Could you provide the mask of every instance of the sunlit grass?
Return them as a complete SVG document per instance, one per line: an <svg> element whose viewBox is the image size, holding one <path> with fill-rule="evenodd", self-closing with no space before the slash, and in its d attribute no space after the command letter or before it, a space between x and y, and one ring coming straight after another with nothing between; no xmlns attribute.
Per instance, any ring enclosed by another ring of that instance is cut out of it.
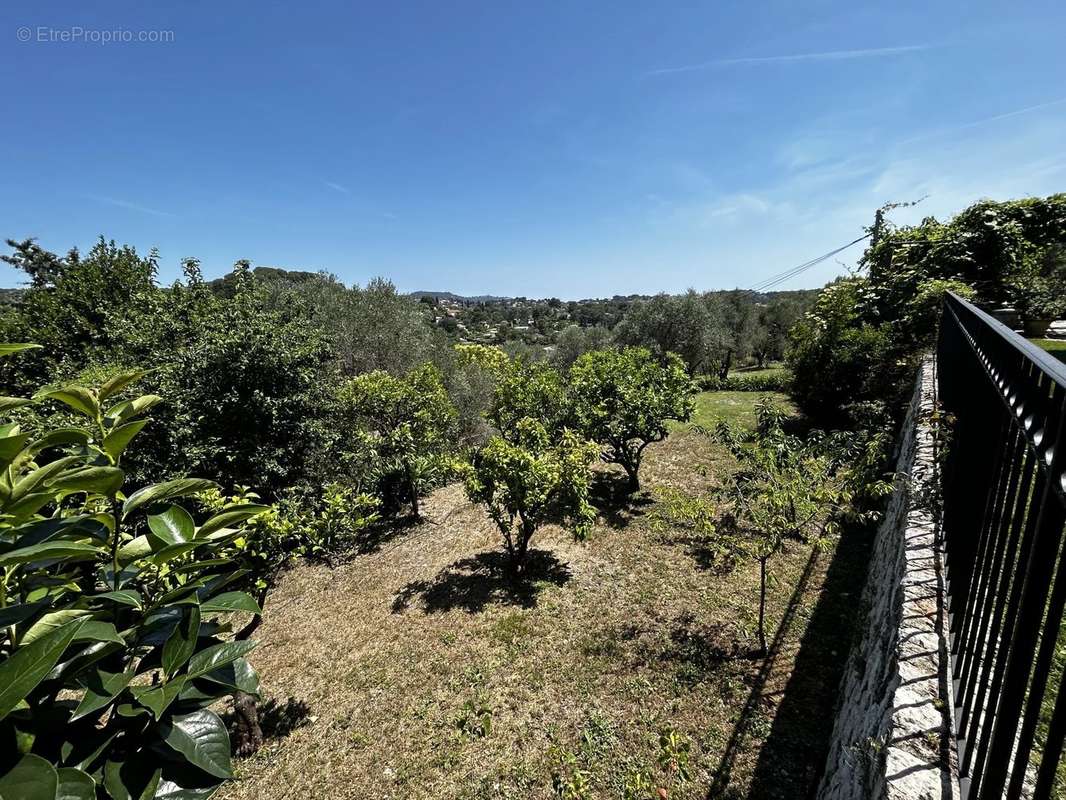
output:
<svg viewBox="0 0 1066 800"><path fill-rule="evenodd" d="M1066 362L1066 340L1052 339L1041 339L1030 339L1030 341L1048 352L1060 361Z"/></svg>

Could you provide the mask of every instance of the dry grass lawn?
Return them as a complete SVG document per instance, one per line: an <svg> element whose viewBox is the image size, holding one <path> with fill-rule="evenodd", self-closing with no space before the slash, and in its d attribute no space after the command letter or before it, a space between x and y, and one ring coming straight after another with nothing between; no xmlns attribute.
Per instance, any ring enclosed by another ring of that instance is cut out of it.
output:
<svg viewBox="0 0 1066 800"><path fill-rule="evenodd" d="M270 599L252 659L263 679L269 740L255 757L238 762L238 780L219 795L234 800L297 798L648 798L661 786L670 798L743 797L804 797L818 776L852 602L838 585L828 599L823 587L834 553L816 555L798 546L778 561L770 618L774 626L786 617L775 655L765 660L753 656L757 572L748 564L726 573L708 566L700 541L653 524L657 486L700 491L711 484L722 458L706 440L687 430L648 450L643 491L631 504L610 503L589 541L578 544L557 527L537 532L530 579L516 587L501 572L501 541L484 512L468 503L459 485L446 486L425 499L423 523L400 531L371 551L333 568L304 564L288 572ZM862 570L834 568L849 591L857 591ZM798 657L805 673L789 681ZM684 777L670 760L688 761ZM703 476L699 464L713 464Z"/></svg>

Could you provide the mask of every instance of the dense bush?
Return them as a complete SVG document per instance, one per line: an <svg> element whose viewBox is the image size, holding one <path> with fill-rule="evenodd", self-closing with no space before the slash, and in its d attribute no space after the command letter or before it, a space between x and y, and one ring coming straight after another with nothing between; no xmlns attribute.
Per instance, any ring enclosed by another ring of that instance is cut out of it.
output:
<svg viewBox="0 0 1066 800"><path fill-rule="evenodd" d="M244 658L255 643L226 639L226 616L233 612L260 613L252 596L233 588L242 575L232 560L219 556L240 538L246 521L265 510L255 503L226 504L199 524L176 500L215 486L209 480L181 478L130 491L122 465L125 450L147 423L142 414L159 400L149 395L115 403L115 397L144 373L117 374L97 388L69 385L43 390L31 401L7 396L2 402L4 414L35 402L61 402L78 415L80 423L32 437L13 422L0 427L0 657L0 793L5 797L204 797L220 782L231 777L229 732L210 706L228 695L258 693L258 676ZM0 353L9 354L27 346L7 346Z"/></svg>
<svg viewBox="0 0 1066 800"><path fill-rule="evenodd" d="M354 465L371 477L390 511L403 502L409 502L414 516L419 517L419 493L422 482L444 467L446 454L454 447L454 430L456 412L447 394L439 371L432 364L424 364L401 379L379 370L354 377L342 386L338 394L339 417L341 421L342 457L356 460Z"/></svg>
<svg viewBox="0 0 1066 800"><path fill-rule="evenodd" d="M283 488L309 479L315 457L332 433L325 420L331 374L328 368L332 354L325 336L301 315L269 310L248 275L239 276L235 295L231 301L212 303L184 345L169 354L157 353L162 365L151 382L167 400L159 415L159 428L153 435L144 472L168 475L177 472L195 472L232 486L256 483L273 496Z"/></svg>
<svg viewBox="0 0 1066 800"><path fill-rule="evenodd" d="M865 273L831 285L823 291L816 305L793 330L789 362L794 376L793 393L800 406L810 415L828 424L854 423L878 403L898 417L919 353L933 342L942 297L947 290L969 296L988 307L1016 303L1028 314L1054 315L1060 284L1066 290L1066 269L1059 254L1066 245L1066 193L1047 197L1000 203L981 201L944 224L930 217L914 227L894 227L884 220L884 209L879 211L870 229L871 241L860 263Z"/></svg>

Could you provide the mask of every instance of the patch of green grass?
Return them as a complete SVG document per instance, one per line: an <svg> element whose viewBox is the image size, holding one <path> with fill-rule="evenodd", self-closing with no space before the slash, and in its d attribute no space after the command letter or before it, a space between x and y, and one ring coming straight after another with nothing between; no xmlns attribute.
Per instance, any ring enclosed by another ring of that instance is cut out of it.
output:
<svg viewBox="0 0 1066 800"><path fill-rule="evenodd" d="M1030 341L1045 350L1058 360L1066 363L1066 340L1048 339L1041 339L1030 339Z"/></svg>
<svg viewBox="0 0 1066 800"><path fill-rule="evenodd" d="M721 420L751 428L755 426L755 405L762 396L771 396L775 402L793 414L795 410L788 396L779 392L758 393L754 392L717 391L700 393L696 398L696 407L690 423L711 429Z"/></svg>

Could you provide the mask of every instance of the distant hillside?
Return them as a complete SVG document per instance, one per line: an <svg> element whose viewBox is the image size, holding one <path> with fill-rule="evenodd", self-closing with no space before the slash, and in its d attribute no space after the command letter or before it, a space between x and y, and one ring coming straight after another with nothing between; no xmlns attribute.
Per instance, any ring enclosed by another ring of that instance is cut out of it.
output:
<svg viewBox="0 0 1066 800"><path fill-rule="evenodd" d="M514 299L509 297L488 295L470 296L459 295L452 292L442 291L415 291L410 293L410 296L416 299L429 298L435 300L447 300L452 302L463 303L500 302Z"/></svg>
<svg viewBox="0 0 1066 800"><path fill-rule="evenodd" d="M253 268L252 273L257 279L269 282L296 285L332 279L322 273L296 270L290 270L274 267L261 266ZM207 282L208 286L215 294L226 297L232 297L234 280L233 273L228 273L222 277Z"/></svg>

